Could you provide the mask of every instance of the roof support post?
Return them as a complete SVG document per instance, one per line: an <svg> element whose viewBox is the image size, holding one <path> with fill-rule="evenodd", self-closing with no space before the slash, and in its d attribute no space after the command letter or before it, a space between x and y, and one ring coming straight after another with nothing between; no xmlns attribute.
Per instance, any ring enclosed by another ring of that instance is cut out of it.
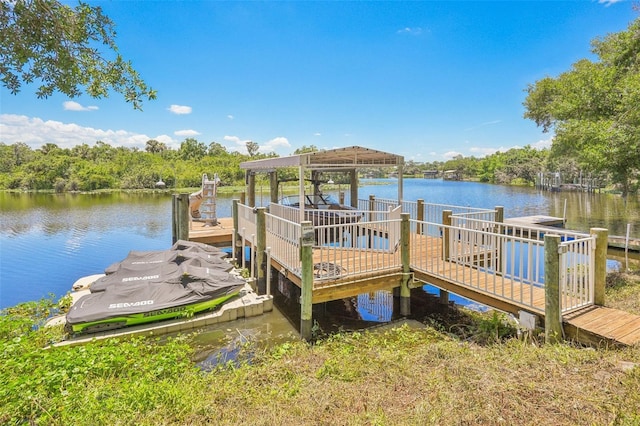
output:
<svg viewBox="0 0 640 426"><path fill-rule="evenodd" d="M354 169L349 170L350 182L350 203L351 207L358 208L358 178L357 171L354 167Z"/></svg>
<svg viewBox="0 0 640 426"><path fill-rule="evenodd" d="M403 162L399 162L398 167L398 205L401 205L403 200Z"/></svg>
<svg viewBox="0 0 640 426"><path fill-rule="evenodd" d="M276 204L274 203L278 203L279 192L278 183L278 175L276 170L273 171L269 173L270 183L270 202Z"/></svg>
<svg viewBox="0 0 640 426"><path fill-rule="evenodd" d="M301 224L305 219L305 193L304 178L305 168L301 165L299 168L299 212L300 216L299 220Z"/></svg>
<svg viewBox="0 0 640 426"><path fill-rule="evenodd" d="M247 196L247 202L249 207L254 207L256 206L255 197L255 172L248 170L247 173L247 182L248 186L247 191L248 191Z"/></svg>

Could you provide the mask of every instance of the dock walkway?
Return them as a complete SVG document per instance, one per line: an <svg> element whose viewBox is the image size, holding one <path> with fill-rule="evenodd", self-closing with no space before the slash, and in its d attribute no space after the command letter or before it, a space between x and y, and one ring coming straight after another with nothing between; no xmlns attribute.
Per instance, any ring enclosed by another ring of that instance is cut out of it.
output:
<svg viewBox="0 0 640 426"><path fill-rule="evenodd" d="M363 212L363 221L355 224L339 224L316 227L310 254L312 267L311 304L340 299L378 290L402 287L404 282L415 288L427 283L477 302L518 316L523 312L536 316L538 325L545 324L546 300L544 277L544 238L539 237L552 231L561 235L559 253L560 306L564 336L588 343L601 342L623 345L640 344L640 317L596 304L599 289L594 290L596 250L596 235L587 235L544 225L534 226L518 220L495 221L502 212L463 208L458 213L448 205L434 211L434 206L417 207L403 201L403 210L408 212L402 220L393 218L367 223L368 212ZM265 251L268 255L255 260L255 273L260 281L260 262L285 276L305 292L304 262L301 257L304 231L299 224L269 214L264 236L260 237L258 213L251 207L237 204L239 228L245 231L237 234L236 245L254 247L257 258ZM190 238L203 238L206 229L190 232ZM404 226L407 233L398 232ZM332 240L323 241L329 234Z"/></svg>

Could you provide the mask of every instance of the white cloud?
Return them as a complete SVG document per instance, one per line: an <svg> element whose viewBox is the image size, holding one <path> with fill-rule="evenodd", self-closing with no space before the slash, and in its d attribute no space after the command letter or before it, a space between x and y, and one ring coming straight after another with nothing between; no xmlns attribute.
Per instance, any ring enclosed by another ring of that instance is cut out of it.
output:
<svg viewBox="0 0 640 426"><path fill-rule="evenodd" d="M228 116L227 114L227 118L230 120L234 120L235 117L233 115L229 114Z"/></svg>
<svg viewBox="0 0 640 426"><path fill-rule="evenodd" d="M113 146L118 146L143 148L149 139L156 139L172 147L177 144L172 138L166 135L152 137L145 134L134 133L124 130L107 130L81 126L74 123L66 123L50 120L45 121L37 117L28 117L23 115L9 114L0 114L0 127L1 141L8 144L22 142L34 149L41 147L44 143L53 143L62 148L69 148L86 143L91 145L97 141L102 141Z"/></svg>
<svg viewBox="0 0 640 426"><path fill-rule="evenodd" d="M86 107L77 102L73 101L66 101L64 102L63 103L63 108L64 110L73 111L90 111L97 110L100 109L96 106L86 106Z"/></svg>
<svg viewBox="0 0 640 426"><path fill-rule="evenodd" d="M189 114L192 112L192 108L188 106L184 106L172 104L168 109L171 112L178 115L182 115Z"/></svg>
<svg viewBox="0 0 640 426"><path fill-rule="evenodd" d="M455 151L449 151L445 153L444 152L443 157L446 159L451 159L459 155L463 155L462 153Z"/></svg>
<svg viewBox="0 0 640 426"><path fill-rule="evenodd" d="M321 133L317 132L313 134L315 135L313 136L318 136L318 137L322 135Z"/></svg>
<svg viewBox="0 0 640 426"><path fill-rule="evenodd" d="M174 132L174 133L176 136L187 137L193 137L201 134L202 133L195 131L197 130L189 129L185 129L183 130L179 130Z"/></svg>
<svg viewBox="0 0 640 426"><path fill-rule="evenodd" d="M468 150L475 156L478 157L482 157L493 154L494 153L498 151L502 151L503 149L502 148L498 149L489 147L472 147Z"/></svg>
<svg viewBox="0 0 640 426"><path fill-rule="evenodd" d="M423 31L421 27L406 27L397 31L398 34L421 35Z"/></svg>
<svg viewBox="0 0 640 426"><path fill-rule="evenodd" d="M465 129L465 131L469 131L477 129L483 127L498 124L502 122L502 120L494 120L486 122L485 122L475 126L470 127Z"/></svg>
<svg viewBox="0 0 640 426"><path fill-rule="evenodd" d="M622 0L598 0L599 5L600 4L604 4L606 8L613 4L624 1Z"/></svg>
<svg viewBox="0 0 640 426"><path fill-rule="evenodd" d="M270 140L265 144L260 146L260 152L268 153L269 152L276 151L280 148L290 148L291 145L286 137L277 137Z"/></svg>
<svg viewBox="0 0 640 426"><path fill-rule="evenodd" d="M259 144L258 152L265 153L276 152L285 148L290 149L291 145L286 137L277 137L270 140L263 144ZM233 146L227 148L232 151L237 151L246 154L247 152L246 147L246 143L251 139L242 139L237 136L231 136L227 135L222 138L226 141L233 143Z"/></svg>
<svg viewBox="0 0 640 426"><path fill-rule="evenodd" d="M546 148L550 148L552 144L552 138L545 140L539 140L538 142L531 144L531 147L535 149L541 150Z"/></svg>

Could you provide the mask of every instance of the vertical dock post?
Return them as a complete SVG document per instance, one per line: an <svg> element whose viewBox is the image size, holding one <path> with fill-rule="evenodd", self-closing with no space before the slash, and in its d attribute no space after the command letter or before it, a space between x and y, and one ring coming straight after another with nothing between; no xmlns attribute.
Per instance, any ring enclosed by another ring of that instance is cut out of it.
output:
<svg viewBox="0 0 640 426"><path fill-rule="evenodd" d="M300 332L303 339L309 341L312 339L312 321L313 271L313 248L315 237L312 222L308 221L302 221L301 226L300 255L301 267L301 296L300 300L301 308L301 317Z"/></svg>
<svg viewBox="0 0 640 426"><path fill-rule="evenodd" d="M247 177L247 183L248 181L247 189L248 191L247 196L247 200L248 206L253 207L257 206L256 205L255 196L255 173L252 171L247 171L248 176Z"/></svg>
<svg viewBox="0 0 640 426"><path fill-rule="evenodd" d="M451 220L452 210L442 210L442 218L443 230L442 234L443 240L442 245L443 243L443 260L448 262L450 255L450 246L449 248L450 240L450 232Z"/></svg>
<svg viewBox="0 0 640 426"><path fill-rule="evenodd" d="M498 236L495 239L496 248L495 246L496 253L495 251L496 258L494 263L496 272L502 272L503 268L502 263L503 243L504 239ZM495 223L504 223L504 206L495 206ZM503 235L505 227L501 225L497 225L497 228L493 232L499 235Z"/></svg>
<svg viewBox="0 0 640 426"><path fill-rule="evenodd" d="M358 208L358 175L356 169L349 170L350 180L350 203L351 207Z"/></svg>
<svg viewBox="0 0 640 426"><path fill-rule="evenodd" d="M173 194L172 197L172 206L171 204L172 210L172 244L175 244L177 240L177 224L178 220L177 205L177 194Z"/></svg>
<svg viewBox="0 0 640 426"><path fill-rule="evenodd" d="M279 194L278 187L278 178L277 171L273 171L269 173L270 185L270 199L271 203L278 203Z"/></svg>
<svg viewBox="0 0 640 426"><path fill-rule="evenodd" d="M451 217L453 213L451 210L443 210L442 213L443 233L443 260L448 261L450 257L450 227L452 222ZM449 292L443 289L439 289L439 303L444 304L449 304Z"/></svg>
<svg viewBox="0 0 640 426"><path fill-rule="evenodd" d="M495 206L494 211L495 209L495 222L499 223L503 223L504 221L504 207L502 206Z"/></svg>
<svg viewBox="0 0 640 426"><path fill-rule="evenodd" d="M267 264L266 263L266 224L265 217L266 207L258 207L256 210L256 253L255 253L257 269L256 277L257 279L257 290L263 294L266 292L266 284L265 280Z"/></svg>
<svg viewBox="0 0 640 426"><path fill-rule="evenodd" d="M375 195L369 195L369 208L368 206L369 214L369 221L372 222L374 221L375 198Z"/></svg>
<svg viewBox="0 0 640 426"><path fill-rule="evenodd" d="M233 252L232 256L236 259L236 263L243 257L241 252L242 248L242 241L239 232L239 211L238 207L240 200L236 199L232 199L232 208L233 230L233 237L232 239L235 244L232 248Z"/></svg>
<svg viewBox="0 0 640 426"><path fill-rule="evenodd" d="M606 271L606 259L608 243L608 230L605 228L590 228L590 234L596 237L596 244L594 256L594 304L596 305L603 306L605 301Z"/></svg>
<svg viewBox="0 0 640 426"><path fill-rule="evenodd" d="M402 269L403 275L400 288L400 311L401 315L406 316L410 315L411 311L410 306L410 287L411 283L410 258L410 213L401 213L401 226L400 231L401 257Z"/></svg>
<svg viewBox="0 0 640 426"><path fill-rule="evenodd" d="M189 194L184 193L180 194L174 194L174 210L175 224L174 243L178 240L188 240L189 236L189 224L190 220L189 205Z"/></svg>
<svg viewBox="0 0 640 426"><path fill-rule="evenodd" d="M544 235L544 267L545 289L545 343L556 343L560 341L562 336L562 326L560 306L560 284L559 280L560 274L560 257L559 250L561 239L560 235L550 234Z"/></svg>
<svg viewBox="0 0 640 426"><path fill-rule="evenodd" d="M424 221L424 200L422 199L418 199L417 202L417 215L416 217L417 221L422 222ZM418 222L417 226L416 233L420 235L421 235L423 231L422 228L422 224Z"/></svg>

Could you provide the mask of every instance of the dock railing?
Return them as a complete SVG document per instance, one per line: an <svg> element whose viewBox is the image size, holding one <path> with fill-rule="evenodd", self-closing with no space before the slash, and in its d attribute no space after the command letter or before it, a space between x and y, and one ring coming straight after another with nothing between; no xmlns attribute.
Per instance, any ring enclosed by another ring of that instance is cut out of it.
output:
<svg viewBox="0 0 640 426"><path fill-rule="evenodd" d="M270 248L270 253L271 257L280 263L286 270L293 271L296 275L300 276L300 246L301 226L299 223L291 221L270 213L265 213L266 239L266 246Z"/></svg>
<svg viewBox="0 0 640 426"><path fill-rule="evenodd" d="M581 238L562 242L559 249L560 253L560 308L562 313L568 313L584 307L589 306L594 304L594 300L595 248L595 236L588 236Z"/></svg>
<svg viewBox="0 0 640 426"><path fill-rule="evenodd" d="M450 282L512 302L534 313L545 313L544 302L540 302L545 286L544 234L554 233L559 236L559 285L561 313L567 313L594 303L594 266L595 236L573 231L512 225L493 220L495 212L491 210L458 208L456 214L450 215L451 225L438 223L451 205L422 205L431 217L438 217L436 221L409 219L410 235L410 268ZM396 205L394 210L381 212L361 211L363 217L359 222L325 224L313 227L314 282L321 283L353 276L358 277L376 273L397 272L402 268L402 260L399 252L401 220L398 216L401 209ZM300 248L301 226L296 215L294 220L283 217L298 209L272 205L270 213L265 213L266 243L272 257L291 273L300 276ZM238 228L242 238L249 241L256 232L255 212L252 208L238 204ZM369 220L369 212L385 219L376 221ZM381 203L379 207L392 207L391 203Z"/></svg>

